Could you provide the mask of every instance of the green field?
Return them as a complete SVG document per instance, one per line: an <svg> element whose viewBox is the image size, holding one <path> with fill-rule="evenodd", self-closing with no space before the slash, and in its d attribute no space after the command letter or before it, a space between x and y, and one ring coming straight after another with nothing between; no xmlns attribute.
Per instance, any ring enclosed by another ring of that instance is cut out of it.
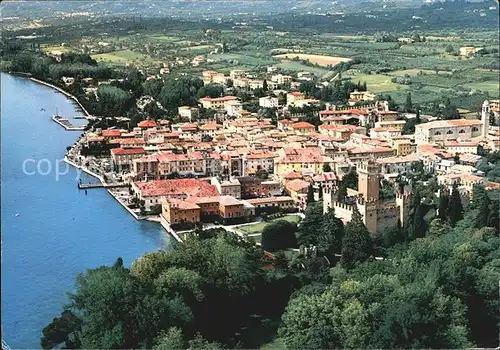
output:
<svg viewBox="0 0 500 350"><path fill-rule="evenodd" d="M148 38L162 41L169 42L174 42L179 40L180 38L175 36L157 35L150 35L152 36L148 36Z"/></svg>
<svg viewBox="0 0 500 350"><path fill-rule="evenodd" d="M472 83L464 84L463 86L470 89L483 91L488 92L491 96L495 98L499 98L500 94L499 90L500 88L500 84L498 80L496 81L488 81Z"/></svg>
<svg viewBox="0 0 500 350"><path fill-rule="evenodd" d="M66 46L53 45L49 45L45 46L45 45L41 47L44 52L49 53L55 51L59 51L64 53L69 52L75 51L75 50L71 48Z"/></svg>
<svg viewBox="0 0 500 350"><path fill-rule="evenodd" d="M196 46L184 47L181 49L186 50L210 50L216 48L216 46L212 45L200 45Z"/></svg>
<svg viewBox="0 0 500 350"><path fill-rule="evenodd" d="M342 78L350 78L354 82L367 82L368 90L374 93L387 92L402 90L408 89L408 86L395 83L391 82L391 76L380 74L366 74L350 70L342 74Z"/></svg>
<svg viewBox="0 0 500 350"><path fill-rule="evenodd" d="M331 72L327 69L326 69L315 67L308 66L301 63L297 61L291 61L285 60L280 63L276 64L276 66L285 70L291 71L295 72L306 71L313 73L317 76L321 78Z"/></svg>
<svg viewBox="0 0 500 350"><path fill-rule="evenodd" d="M297 215L285 215L285 216L264 222L260 222L248 225L240 226L235 229L243 233L251 236L256 242L260 242L260 235L264 228L268 223L280 220L285 220L290 222L299 223L301 218Z"/></svg>
<svg viewBox="0 0 500 350"><path fill-rule="evenodd" d="M91 57L99 62L107 62L115 64L122 64L139 62L143 63L144 62L157 62L149 57L149 56L129 50L120 50L114 52L92 55Z"/></svg>

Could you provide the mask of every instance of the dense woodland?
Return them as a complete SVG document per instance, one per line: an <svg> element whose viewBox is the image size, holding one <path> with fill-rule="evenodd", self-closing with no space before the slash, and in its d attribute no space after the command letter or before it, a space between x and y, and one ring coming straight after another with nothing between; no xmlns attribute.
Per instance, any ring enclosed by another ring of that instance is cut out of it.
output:
<svg viewBox="0 0 500 350"><path fill-rule="evenodd" d="M320 203L311 202L296 235L299 245L315 244L318 249L311 254L299 255L288 262L275 236L297 227L273 223L267 224L265 241L275 253L272 259L259 247L221 229L196 231L172 251L159 251L147 254L126 268L120 258L114 265L89 270L77 277L76 288L63 312L44 328L41 344L44 349L60 345L73 348L131 348L144 347L158 349L187 348L256 348L273 341L278 347L297 348L441 348L492 347L498 346L498 281L500 277L500 239L498 235L498 199L477 185L470 204L464 211L454 190L445 204L439 202L440 215L428 224L407 224L391 233L370 235L357 212L345 227L332 210L323 216ZM412 205L412 210L419 212L426 200L419 196ZM288 236L287 245L296 245L295 237ZM424 227L422 234L415 232Z"/></svg>

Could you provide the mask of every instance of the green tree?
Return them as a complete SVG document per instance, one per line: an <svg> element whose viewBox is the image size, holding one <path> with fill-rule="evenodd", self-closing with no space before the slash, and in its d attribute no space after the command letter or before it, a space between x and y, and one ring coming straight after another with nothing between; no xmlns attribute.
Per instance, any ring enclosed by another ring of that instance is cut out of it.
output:
<svg viewBox="0 0 500 350"><path fill-rule="evenodd" d="M310 184L308 188L307 195L307 204L315 202L314 194L314 190L312 186L312 184Z"/></svg>
<svg viewBox="0 0 500 350"><path fill-rule="evenodd" d="M329 163L324 163L322 168L324 173L331 172L332 172L332 169Z"/></svg>
<svg viewBox="0 0 500 350"><path fill-rule="evenodd" d="M286 220L277 220L277 221L269 223L265 226L262 232L262 239L261 243L263 248L267 251L273 252L279 250L290 248L295 248L297 245L297 239L295 233L297 229L297 225L293 223Z"/></svg>
<svg viewBox="0 0 500 350"><path fill-rule="evenodd" d="M154 350L162 350L181 349L185 349L185 342L184 337L182 333L182 330L176 327L170 327L167 331L163 332L155 339L155 343L153 347Z"/></svg>
<svg viewBox="0 0 500 350"><path fill-rule="evenodd" d="M429 228L429 234L434 235L443 235L450 232L451 230L451 226L444 220L438 217L433 220L432 221Z"/></svg>
<svg viewBox="0 0 500 350"><path fill-rule="evenodd" d="M43 335L41 339L41 347L44 349L50 349L62 344L66 348L79 348L81 343L80 341L82 321L81 319L68 310L62 312L60 317L54 318L52 322L42 330Z"/></svg>
<svg viewBox="0 0 500 350"><path fill-rule="evenodd" d="M453 186L450 198L449 203L447 214L448 219L451 226L454 227L458 221L463 219L463 208L460 194L458 190L458 185L455 183Z"/></svg>
<svg viewBox="0 0 500 350"><path fill-rule="evenodd" d="M344 226L342 220L335 216L334 208L329 208L328 212L324 214L323 219L322 228L321 234L318 241L318 250L319 252L328 256L332 256L336 253L340 253L342 244L342 240L344 235Z"/></svg>
<svg viewBox="0 0 500 350"><path fill-rule="evenodd" d="M420 108L417 107L416 112L415 120L416 124L420 124L422 122L420 114Z"/></svg>
<svg viewBox="0 0 500 350"><path fill-rule="evenodd" d="M318 192L318 197L320 201L322 200L323 196L323 187L320 183L319 185Z"/></svg>
<svg viewBox="0 0 500 350"><path fill-rule="evenodd" d="M486 227L489 223L490 205L490 201L487 193L484 186L480 184L475 184L473 188L472 199L469 208L473 210L474 218L474 227L479 228Z"/></svg>
<svg viewBox="0 0 500 350"><path fill-rule="evenodd" d="M406 97L406 102L405 100L404 108L403 106L405 112L411 112L413 110L413 106L412 102L411 93L408 93Z"/></svg>
<svg viewBox="0 0 500 350"><path fill-rule="evenodd" d="M267 80L264 79L263 82L263 91L267 92L268 91L268 87Z"/></svg>
<svg viewBox="0 0 500 350"><path fill-rule="evenodd" d="M305 213L305 217L302 221L299 227L297 234L297 240L299 245L317 245L320 233L322 229L323 221L323 202L314 202L307 205Z"/></svg>
<svg viewBox="0 0 500 350"><path fill-rule="evenodd" d="M358 175L355 169L352 169L346 173L343 177L342 179L342 183L346 188L350 188L356 190L358 190Z"/></svg>
<svg viewBox="0 0 500 350"><path fill-rule="evenodd" d="M447 215L449 203L449 196L447 190L443 187L440 192L439 200L438 213L438 217L443 220L447 220Z"/></svg>
<svg viewBox="0 0 500 350"><path fill-rule="evenodd" d="M422 204L419 204L415 209L411 218L410 223L411 223L408 229L408 238L413 239L424 237L426 232L427 227L426 223L424 219L424 208Z"/></svg>
<svg viewBox="0 0 500 350"><path fill-rule="evenodd" d="M371 256L373 248L370 235L362 220L362 217L355 205L351 219L345 226L345 233L342 241L341 260L341 264L344 268L349 269L353 268L358 263L364 262Z"/></svg>
<svg viewBox="0 0 500 350"><path fill-rule="evenodd" d="M347 188L345 184L341 181L341 182L338 189L337 195L340 202L344 202L347 195Z"/></svg>

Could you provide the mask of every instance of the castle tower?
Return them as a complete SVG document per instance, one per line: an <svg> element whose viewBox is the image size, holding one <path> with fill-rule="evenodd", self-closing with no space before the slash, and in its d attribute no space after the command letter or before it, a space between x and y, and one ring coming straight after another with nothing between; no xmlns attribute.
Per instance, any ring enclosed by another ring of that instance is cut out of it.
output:
<svg viewBox="0 0 500 350"><path fill-rule="evenodd" d="M358 190L359 194L363 196L364 200L369 201L378 201L379 197L380 185L379 181L380 167L373 158L365 162L358 164L357 168L358 178Z"/></svg>
<svg viewBox="0 0 500 350"><path fill-rule="evenodd" d="M376 233L378 230L378 222L377 205L377 201L372 200L366 201L362 198L358 198L356 205L359 211L363 218L363 222L370 233Z"/></svg>
<svg viewBox="0 0 500 350"><path fill-rule="evenodd" d="M487 138L489 130L489 126L490 108L490 104L488 100L483 101L481 116L482 126L482 132L481 136L484 138Z"/></svg>

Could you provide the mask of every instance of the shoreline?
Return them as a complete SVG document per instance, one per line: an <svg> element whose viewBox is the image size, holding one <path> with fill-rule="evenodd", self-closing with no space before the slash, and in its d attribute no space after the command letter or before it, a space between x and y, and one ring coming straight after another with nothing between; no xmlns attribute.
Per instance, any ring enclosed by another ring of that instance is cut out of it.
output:
<svg viewBox="0 0 500 350"><path fill-rule="evenodd" d="M63 89L59 87L39 79L35 78L31 76L27 78L29 79L40 84L50 87L62 93L67 97L70 98L77 103L78 107L83 111L86 117L92 117L92 116L83 106L77 98L73 95L67 92Z"/></svg>
<svg viewBox="0 0 500 350"><path fill-rule="evenodd" d="M183 242L176 232L169 227L163 224L163 220L161 216L158 220L151 220L145 217L140 217L129 208L109 189L107 189L108 194L112 196L122 207L138 221L145 220L158 223L163 228L165 232L173 237L179 242ZM24 76L32 81L37 83L54 89L60 92L69 98L76 102L77 106L83 111L87 119L92 116L88 112L81 104L79 100L73 95L67 92L61 88L31 76ZM103 186L107 185L103 177L91 171L85 167L78 165L69 159L67 155L68 155L69 151L67 151L64 157L64 162L77 169L79 169L89 175L94 177L98 179ZM77 131L83 131L81 135L85 135L86 131L82 130L74 130ZM77 140L71 147L71 150L79 141Z"/></svg>

